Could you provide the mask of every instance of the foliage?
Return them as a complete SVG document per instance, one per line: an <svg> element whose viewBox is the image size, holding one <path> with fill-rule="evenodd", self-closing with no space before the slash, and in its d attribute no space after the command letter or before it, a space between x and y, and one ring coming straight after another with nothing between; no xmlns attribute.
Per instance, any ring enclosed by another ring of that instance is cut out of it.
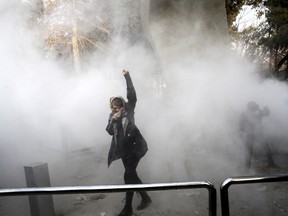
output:
<svg viewBox="0 0 288 216"><path fill-rule="evenodd" d="M54 57L67 65L73 65L73 69L77 72L81 71L85 63L89 61L89 56L96 51L100 56L102 52L106 52L114 38L123 37L130 43L137 41L142 33L141 15L139 9L139 1L130 0L110 2L102 1L80 0L26 0L21 2L31 6L31 18L29 24L30 28L39 33L39 39L43 41L43 45L42 49L45 50L45 55Z"/></svg>
<svg viewBox="0 0 288 216"><path fill-rule="evenodd" d="M73 68L78 73L81 69L81 63L87 61L89 54L94 51L97 50L105 49L111 38L112 29L105 13L95 4L85 0L29 0L29 4L32 6L33 10L31 10L32 18L30 22L30 27L39 32L39 39L43 41L45 53L46 56L55 56L58 60L62 60L67 63L66 65L74 65Z"/></svg>
<svg viewBox="0 0 288 216"><path fill-rule="evenodd" d="M253 62L257 64L261 67L266 67L269 72L275 76L282 79L287 79L288 77L288 27L288 0L277 0L247 1L234 1L230 2L230 5L237 4L234 8L233 20L229 21L229 17L227 14L229 24L231 28L230 29L231 38L235 48L243 55ZM262 23L255 27L251 26L241 31L233 24L240 10L245 5L252 5L255 9L261 5L265 5L265 10L261 11L266 19Z"/></svg>
<svg viewBox="0 0 288 216"><path fill-rule="evenodd" d="M263 37L259 40L259 44L269 49L270 53L270 68L271 72L273 72L275 76L286 79L288 78L288 45L288 0L269 0L265 2L267 9L266 15L267 19L267 27L264 32Z"/></svg>
<svg viewBox="0 0 288 216"><path fill-rule="evenodd" d="M237 29L233 24L235 21L240 11L244 5L249 5L255 7L259 5L262 1L263 0L225 0L226 9L228 26L230 34L238 30Z"/></svg>

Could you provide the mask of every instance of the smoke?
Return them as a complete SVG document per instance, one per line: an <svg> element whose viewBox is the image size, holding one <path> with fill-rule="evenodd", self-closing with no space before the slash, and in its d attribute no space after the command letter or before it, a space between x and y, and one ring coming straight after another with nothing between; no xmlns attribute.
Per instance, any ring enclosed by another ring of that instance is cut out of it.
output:
<svg viewBox="0 0 288 216"><path fill-rule="evenodd" d="M167 87L163 94L163 106L156 106L156 110L149 112L152 117L146 117L145 125L149 125L145 131L148 136L152 150L149 155L149 162L153 161L159 166L153 165L155 172L152 178L162 181L201 179L222 180L227 176L248 174L243 168L245 159L243 142L239 136L239 116L246 108L247 102L253 100L258 102L261 107L268 106L271 112L270 116L263 120L265 134L270 141L274 152L282 153L287 152L285 129L287 125L287 84L271 79L264 79L256 72L257 68L236 57L229 51L227 33L226 29L220 24L225 17L213 16L216 10L221 11L221 4L219 0L215 10L207 7L208 1L191 3L183 1L184 6L179 3L175 3L162 14L156 17L154 23L152 20L151 30L160 57ZM165 156L161 160L157 155L165 152ZM189 14L185 13L187 8L191 9Z"/></svg>
<svg viewBox="0 0 288 216"><path fill-rule="evenodd" d="M119 160L109 170L106 166L106 157L111 139L105 130L109 113L108 99L114 95L126 95L125 81L120 71L125 68L130 71L137 93L136 122L149 144L149 151L139 165L139 174L145 182L189 181L194 180L221 180L228 176L241 174L244 157L243 145L240 139L238 129L239 116L245 109L247 102L253 100L258 102L261 107L266 106L270 107L271 115L264 121L266 133L273 140L288 140L284 130L287 126L287 84L271 79L264 79L257 74L254 66L244 63L229 51L227 34L222 4L218 0L212 8L208 6L209 1L196 1L192 4L184 0L183 5L175 3L161 14L154 13L150 20L150 30L153 41L149 45L142 29L124 34L125 22L133 22L131 17L140 6L136 4L130 7L124 4L107 5L102 0L100 6L111 8L109 12L113 18L110 24L115 28L116 36L105 51L93 55L85 73L76 75L62 67L52 58L46 58L39 50L43 42L27 26L27 18L31 9L28 3L13 1L0 4L1 47L0 54L1 63L0 68L0 122L1 170L4 174L0 182L5 187L25 186L22 166L40 161L49 162L52 170L51 179L60 184L65 184L64 177L101 174L85 183L91 184L100 183L121 183L123 169ZM71 153L85 149L92 149L96 159L86 161L82 158L74 157ZM153 86L156 72L161 69L162 78L161 98L155 98L155 90ZM277 152L287 152L287 147L276 145ZM67 154L71 156L69 165L64 166ZM22 176L11 181L12 176ZM94 162L100 162L97 168ZM139 21L136 15L135 24Z"/></svg>
<svg viewBox="0 0 288 216"><path fill-rule="evenodd" d="M100 74L102 68L98 68L92 72L77 78L72 72L66 72L53 59L45 58L38 48L41 42L35 33L27 28L27 21L31 9L28 3L15 1L11 3L1 3L1 33L0 39L2 46L1 51L1 67L0 71L1 81L1 106L0 110L1 120L0 126L1 148L1 168L5 174L1 179L1 185L12 187L25 186L23 166L38 162L51 162L51 169L63 157L63 153L99 145L99 150L103 144L99 141L109 142L105 133L106 115L108 116L108 98L114 87L110 89L104 76ZM21 176L19 179L11 176Z"/></svg>

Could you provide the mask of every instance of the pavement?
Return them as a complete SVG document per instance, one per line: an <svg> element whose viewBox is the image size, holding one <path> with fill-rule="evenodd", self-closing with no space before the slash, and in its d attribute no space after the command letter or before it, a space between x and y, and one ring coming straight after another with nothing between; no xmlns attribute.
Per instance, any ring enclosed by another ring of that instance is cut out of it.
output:
<svg viewBox="0 0 288 216"><path fill-rule="evenodd" d="M270 215L284 216L288 215L288 208L287 204L288 194L288 182L278 182L274 183L268 183L241 185L234 186L229 189L230 207L230 211L231 215L244 216L251 215L272 216ZM133 205L134 215L139 216L149 216L153 215L157 216L188 215L209 215L208 202L208 193L206 189L195 189L191 190L155 191L149 193L153 201L149 207L141 211L136 211L136 207L141 201L139 194L134 194ZM66 209L62 211L59 215L64 216L115 216L123 209L125 193L110 193L108 194L78 194L70 197L70 201L66 203ZM245 171L245 176L249 175L253 176L255 175L266 176L272 174L277 174L288 173L288 159L287 155L276 155L274 158L279 167L273 168L266 167L266 162L264 157L256 157L252 162L252 168ZM214 184L217 190L217 214L221 216L220 195L219 191L222 180L216 178ZM121 181L122 175L120 171L113 174ZM120 169L120 163L116 169ZM95 175L95 182L97 177Z"/></svg>
<svg viewBox="0 0 288 216"><path fill-rule="evenodd" d="M111 167L107 168L106 154L101 154L88 150L66 156L65 161L55 164L50 164L49 169L51 173L51 186L78 186L123 184L123 166L120 161L113 163ZM243 216L252 215L270 216L271 215L284 216L288 215L288 207L287 203L288 195L288 182L279 182L277 183L269 183L233 186L229 189L230 207L230 211L231 215ZM195 189L191 190L153 191L149 192L153 202L149 207L141 211L137 211L136 207L141 201L140 196L136 193L133 200L134 215L139 216L149 216L153 215L157 216L188 215L209 215L208 202L208 193L206 189ZM125 193L91 194L53 195L56 216L115 216L123 209ZM288 159L287 154L279 155L274 156L276 163L280 166L277 168L268 168L264 157L253 158L252 167L249 171L237 167L237 176L246 176L278 174L288 173ZM5 197L0 199L0 216L30 216L28 197ZM225 171L227 167L222 167L216 170L211 169L209 172L212 177L209 181L212 182L217 190L217 209L218 215L221 215L221 206L219 194L220 186L223 180L223 176L230 177ZM138 168L138 172L141 177L144 173L153 168L149 165L149 160ZM201 171L194 170L193 176L188 177L194 181L196 176L201 176ZM221 171L223 175L215 177ZM172 179L166 182L177 182ZM204 176L199 178L206 180ZM155 180L154 184L160 181ZM149 176L145 175L146 180Z"/></svg>

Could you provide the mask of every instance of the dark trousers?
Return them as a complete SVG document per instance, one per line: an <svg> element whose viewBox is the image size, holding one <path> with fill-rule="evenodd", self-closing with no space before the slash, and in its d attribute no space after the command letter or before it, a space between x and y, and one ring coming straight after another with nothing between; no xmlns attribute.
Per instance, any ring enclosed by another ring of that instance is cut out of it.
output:
<svg viewBox="0 0 288 216"><path fill-rule="evenodd" d="M131 157L123 157L122 160L125 170L124 176L124 180L125 184L142 184L142 182L137 173L136 169L140 160L140 158L133 156L129 156ZM134 192L126 192L126 202L125 207L128 208L132 208L132 201ZM149 195L145 192L140 192L142 199L146 199L148 196Z"/></svg>
<svg viewBox="0 0 288 216"><path fill-rule="evenodd" d="M251 163L253 155L254 147L255 140L256 140L254 136L250 135L252 136L247 136L245 144L246 148L246 164L245 162L246 168L250 168L251 167ZM266 154L268 165L269 166L274 165L274 161L272 156L272 152L269 143L266 141L265 140L262 144L264 148L264 150Z"/></svg>
<svg viewBox="0 0 288 216"><path fill-rule="evenodd" d="M249 137L249 134L246 138L245 142L246 152L245 158L246 156L245 164L246 168L250 168L251 166L251 162L253 154L254 145L255 139L255 137L251 135Z"/></svg>

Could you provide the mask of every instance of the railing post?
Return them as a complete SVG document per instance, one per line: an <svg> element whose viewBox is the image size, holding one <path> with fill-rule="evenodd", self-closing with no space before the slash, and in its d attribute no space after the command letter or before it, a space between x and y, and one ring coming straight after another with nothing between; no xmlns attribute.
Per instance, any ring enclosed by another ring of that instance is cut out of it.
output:
<svg viewBox="0 0 288 216"><path fill-rule="evenodd" d="M38 164L33 164L29 166L24 166L26 181L27 187L50 187L50 181L48 168L48 164L46 163L36 163ZM29 200L31 216L55 216L54 205L52 195L29 195Z"/></svg>
<svg viewBox="0 0 288 216"><path fill-rule="evenodd" d="M212 183L210 183L210 187L208 188L209 194L209 216L216 216L217 214L217 192L215 188Z"/></svg>
<svg viewBox="0 0 288 216"><path fill-rule="evenodd" d="M231 184L232 179L230 178L229 178L225 180L222 184L220 188L221 204L221 206L222 216L230 216L229 205L228 189Z"/></svg>
<svg viewBox="0 0 288 216"><path fill-rule="evenodd" d="M230 216L229 207L229 203L228 190L231 185L236 184L249 184L260 183L275 182L279 182L288 181L288 174L278 174L280 175L262 176L249 176L237 177L229 178L225 179L221 185L220 189L221 201L222 216Z"/></svg>

